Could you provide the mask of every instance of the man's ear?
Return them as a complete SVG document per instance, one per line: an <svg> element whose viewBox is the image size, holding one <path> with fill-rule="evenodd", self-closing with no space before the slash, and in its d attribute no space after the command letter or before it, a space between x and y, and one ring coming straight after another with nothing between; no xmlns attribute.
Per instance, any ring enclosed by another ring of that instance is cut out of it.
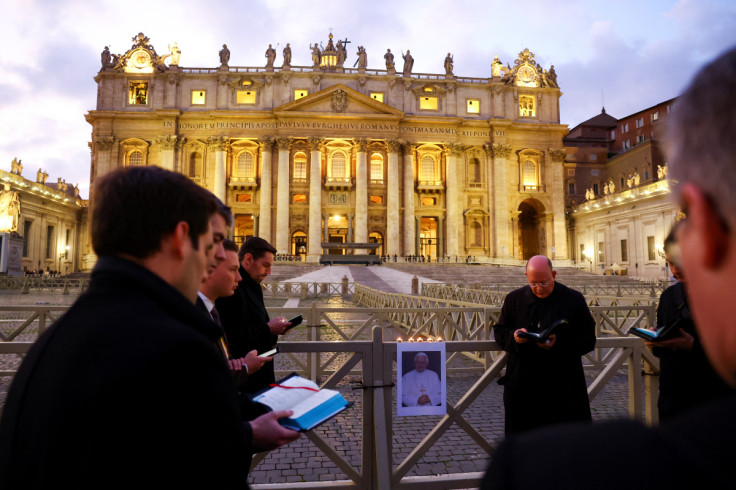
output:
<svg viewBox="0 0 736 490"><path fill-rule="evenodd" d="M687 221L680 235L689 235L683 242L681 246L696 246L700 249L698 254L702 266L708 269L716 269L722 264L729 252L729 246L733 246L729 240L729 233L724 227L721 219L715 206L703 191L692 184L684 184L681 194L683 206L687 211Z"/></svg>
<svg viewBox="0 0 736 490"><path fill-rule="evenodd" d="M178 258L184 257L187 248L191 248L192 244L189 235L189 224L184 221L180 221L176 226L173 232L169 236L169 241L171 252Z"/></svg>

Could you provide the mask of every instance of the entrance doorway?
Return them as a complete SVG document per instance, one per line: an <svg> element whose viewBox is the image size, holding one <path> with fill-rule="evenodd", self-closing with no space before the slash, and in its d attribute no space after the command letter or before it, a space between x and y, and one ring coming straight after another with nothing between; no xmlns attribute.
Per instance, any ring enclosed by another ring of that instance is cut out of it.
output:
<svg viewBox="0 0 736 490"><path fill-rule="evenodd" d="M422 217L420 220L420 246L419 255L427 256L436 259L438 255L438 246L437 235L438 221L436 217Z"/></svg>
<svg viewBox="0 0 736 490"><path fill-rule="evenodd" d="M291 251L292 255L296 256L299 260L304 261L306 257L307 251L307 234L301 231L296 231L292 236L292 242Z"/></svg>
<svg viewBox="0 0 736 490"><path fill-rule="evenodd" d="M348 225L346 216L342 215L333 215L328 218L328 237L327 241L331 243L345 243L347 240ZM329 253L339 255L343 255L347 252L343 249L333 249Z"/></svg>
<svg viewBox="0 0 736 490"><path fill-rule="evenodd" d="M544 213L544 207L539 201L532 199L527 199L520 204L518 210L520 212L518 220L519 254L521 259L526 260L536 255L544 253L545 247L545 237L543 221Z"/></svg>
<svg viewBox="0 0 736 490"><path fill-rule="evenodd" d="M377 243L381 245L378 249L369 249L368 252L371 255L379 255L379 256L383 255L383 245L382 247L383 240L382 235L378 232L371 232L369 236L369 243Z"/></svg>

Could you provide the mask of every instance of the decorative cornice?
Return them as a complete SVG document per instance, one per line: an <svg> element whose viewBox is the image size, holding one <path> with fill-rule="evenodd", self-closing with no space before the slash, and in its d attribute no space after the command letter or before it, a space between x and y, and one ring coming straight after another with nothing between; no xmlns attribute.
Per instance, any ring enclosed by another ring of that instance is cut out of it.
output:
<svg viewBox="0 0 736 490"><path fill-rule="evenodd" d="M261 151L264 152L268 152L272 151L272 149L274 141L274 137L272 136L265 136L258 139L258 143Z"/></svg>
<svg viewBox="0 0 736 490"><path fill-rule="evenodd" d="M312 136L307 138L308 144L311 152L312 151L321 151L323 147L325 142L325 138L314 136Z"/></svg>
<svg viewBox="0 0 736 490"><path fill-rule="evenodd" d="M509 145L498 143L493 143L491 146L492 156L495 158L507 158L510 154L512 150L511 144Z"/></svg>
<svg viewBox="0 0 736 490"><path fill-rule="evenodd" d="M565 148L549 148L548 151L551 158L553 162L561 162L565 160L566 154Z"/></svg>
<svg viewBox="0 0 736 490"><path fill-rule="evenodd" d="M208 146L212 149L216 151L227 151L227 144L228 138L223 136L218 136L216 137L209 137L206 141Z"/></svg>
<svg viewBox="0 0 736 490"><path fill-rule="evenodd" d="M356 138L354 141L355 147L358 153L359 152L366 152L367 150L368 144L368 140L364 138Z"/></svg>
<svg viewBox="0 0 736 490"><path fill-rule="evenodd" d="M275 140L279 150L288 150L291 144L291 138L289 137L279 136L275 138Z"/></svg>
<svg viewBox="0 0 736 490"><path fill-rule="evenodd" d="M98 137L93 140L96 145L98 150L104 151L111 150L117 138L110 136L104 137Z"/></svg>
<svg viewBox="0 0 736 490"><path fill-rule="evenodd" d="M168 135L164 136L159 136L155 137L154 142L160 146L162 150L173 150L177 143L178 137L175 135Z"/></svg>
<svg viewBox="0 0 736 490"><path fill-rule="evenodd" d="M400 153L402 149L404 142L403 140L387 140L386 143L388 153Z"/></svg>

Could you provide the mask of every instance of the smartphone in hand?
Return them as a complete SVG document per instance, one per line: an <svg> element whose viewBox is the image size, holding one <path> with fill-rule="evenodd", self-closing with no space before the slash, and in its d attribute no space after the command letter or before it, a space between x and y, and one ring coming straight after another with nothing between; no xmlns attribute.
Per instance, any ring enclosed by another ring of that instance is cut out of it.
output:
<svg viewBox="0 0 736 490"><path fill-rule="evenodd" d="M298 315L288 320L286 320L292 324L288 327L286 329L284 332L288 331L293 328L299 325L303 322L303 318L301 314Z"/></svg>

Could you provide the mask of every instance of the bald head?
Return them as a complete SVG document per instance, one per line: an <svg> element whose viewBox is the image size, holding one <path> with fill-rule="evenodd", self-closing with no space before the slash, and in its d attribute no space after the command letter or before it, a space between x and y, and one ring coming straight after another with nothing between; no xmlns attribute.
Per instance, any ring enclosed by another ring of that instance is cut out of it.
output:
<svg viewBox="0 0 736 490"><path fill-rule="evenodd" d="M527 263L526 270L526 275L528 282L533 294L540 298L545 298L551 295L554 289L554 280L557 272L553 270L550 259L542 255L533 256Z"/></svg>

